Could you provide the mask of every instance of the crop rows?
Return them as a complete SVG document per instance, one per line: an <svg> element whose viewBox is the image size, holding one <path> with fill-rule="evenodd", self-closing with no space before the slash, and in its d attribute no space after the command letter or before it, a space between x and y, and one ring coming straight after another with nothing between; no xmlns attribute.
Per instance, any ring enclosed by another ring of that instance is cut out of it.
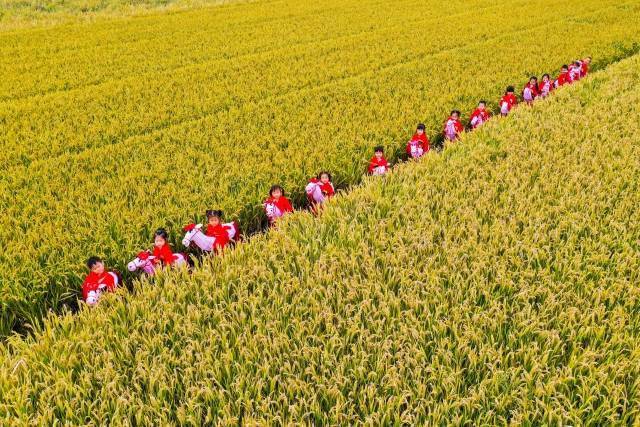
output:
<svg viewBox="0 0 640 427"><path fill-rule="evenodd" d="M15 32L0 35L4 55L0 67L8 78L0 82L6 95L0 105L0 133L4 142L0 163L6 171L0 185L0 208L2 212L0 267L1 335L39 323L47 312L75 304L86 256L97 253L121 271L131 255L148 246L152 229L168 226L175 239L181 226L199 217L206 208L219 207L248 230L257 229L263 220L260 203L271 183L280 182L301 203L303 182L322 168L332 171L339 187L359 182L372 147L383 143L391 153L402 146L417 122L424 121L432 137L452 107L469 112L479 98L496 99L507 84L526 80L527 75L556 70L564 59L591 54L601 66L632 50L640 28L622 19L640 15L640 8L633 2L580 1L561 1L546 9L547 2L512 1L496 6L426 6L420 2L405 1L397 3L378 2L379 9L366 10L354 2L328 2L316 6L295 4L288 16L265 5L239 5L225 9L135 19L127 22ZM545 44L544 54L531 54L522 47ZM295 26L285 45L280 30ZM35 54L35 47L46 40L48 48ZM531 23L530 9L537 9L538 21ZM459 26L470 22L468 32L460 33ZM420 25L405 31L412 19ZM455 19L441 19L451 12Z"/></svg>
<svg viewBox="0 0 640 427"><path fill-rule="evenodd" d="M368 178L361 185L329 202L318 219L302 212L284 219L280 227L218 258L210 258L191 274L172 272L158 276L155 286L142 286L135 295L124 292L105 298L98 309L51 319L34 338L10 338L0 362L0 413L7 421L50 424L57 420L80 423L283 424L471 424L633 425L640 418L640 245L640 126L634 118L640 114L640 56L633 56L529 108L519 108L508 119L495 119L440 154L399 166L389 176Z"/></svg>

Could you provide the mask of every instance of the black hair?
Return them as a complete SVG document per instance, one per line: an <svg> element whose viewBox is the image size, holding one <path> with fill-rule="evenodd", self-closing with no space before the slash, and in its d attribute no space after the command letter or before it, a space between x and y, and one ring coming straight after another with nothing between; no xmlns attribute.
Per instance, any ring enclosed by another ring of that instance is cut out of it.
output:
<svg viewBox="0 0 640 427"><path fill-rule="evenodd" d="M480 100L478 104L484 104L486 107L487 103L486 100Z"/></svg>
<svg viewBox="0 0 640 427"><path fill-rule="evenodd" d="M507 94L509 92L515 92L515 90L514 86L508 86L506 89Z"/></svg>
<svg viewBox="0 0 640 427"><path fill-rule="evenodd" d="M326 174L328 177L330 182L332 179L332 177L330 173L326 171L322 171L317 175L317 179L320 180L322 176Z"/></svg>
<svg viewBox="0 0 640 427"><path fill-rule="evenodd" d="M383 152L384 154L384 148L381 146L376 146L374 149L374 153L377 152Z"/></svg>
<svg viewBox="0 0 640 427"><path fill-rule="evenodd" d="M285 194L283 187L279 185L272 185L272 186L269 191L269 196L272 197L274 191L279 190L282 194L283 197Z"/></svg>
<svg viewBox="0 0 640 427"><path fill-rule="evenodd" d="M206 217L208 218L212 217L216 217L220 219L222 219L224 214L222 210L207 210L206 213Z"/></svg>
<svg viewBox="0 0 640 427"><path fill-rule="evenodd" d="M168 240L168 235L167 231L163 228L160 228L156 230L154 234L154 238L157 237L161 237L165 240Z"/></svg>
<svg viewBox="0 0 640 427"><path fill-rule="evenodd" d="M419 123L417 126L417 130L423 130L424 132L425 128L425 125L423 123Z"/></svg>
<svg viewBox="0 0 640 427"><path fill-rule="evenodd" d="M537 76L531 76L529 80L534 80L538 81L538 80Z"/></svg>
<svg viewBox="0 0 640 427"><path fill-rule="evenodd" d="M592 58L591 56L587 56L586 58L585 56L585 59L589 59L591 62Z"/></svg>
<svg viewBox="0 0 640 427"><path fill-rule="evenodd" d="M102 259L96 256L91 256L86 262L87 268L90 270L98 263L102 262Z"/></svg>
<svg viewBox="0 0 640 427"><path fill-rule="evenodd" d="M579 66L581 65L581 62L578 60L577 59L574 63L574 65Z"/></svg>
<svg viewBox="0 0 640 427"><path fill-rule="evenodd" d="M451 115L456 114L460 117L461 116L461 112L458 110L452 110L451 113Z"/></svg>
<svg viewBox="0 0 640 427"><path fill-rule="evenodd" d="M564 64L565 65L562 65L561 69L568 69L568 65Z"/></svg>
<svg viewBox="0 0 640 427"><path fill-rule="evenodd" d="M544 79L544 77L546 77L550 79L551 79L550 75L547 73L546 73L542 75L542 79Z"/></svg>

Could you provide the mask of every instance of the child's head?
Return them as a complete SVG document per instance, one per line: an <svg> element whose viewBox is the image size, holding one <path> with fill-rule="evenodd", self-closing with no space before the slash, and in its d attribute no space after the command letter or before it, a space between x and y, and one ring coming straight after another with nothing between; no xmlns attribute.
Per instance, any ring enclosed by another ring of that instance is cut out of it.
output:
<svg viewBox="0 0 640 427"><path fill-rule="evenodd" d="M164 246L167 242L168 238L168 234L165 229L161 228L160 228L155 231L154 236L154 244L156 247L160 247Z"/></svg>
<svg viewBox="0 0 640 427"><path fill-rule="evenodd" d="M331 182L331 174L325 171L323 171L318 174L317 179L324 184Z"/></svg>
<svg viewBox="0 0 640 427"><path fill-rule="evenodd" d="M384 150L382 146L376 146L374 149L374 153L375 157L379 159L383 157L384 153Z"/></svg>
<svg viewBox="0 0 640 427"><path fill-rule="evenodd" d="M422 135L424 133L425 129L425 125L421 123L417 125L416 132L418 135Z"/></svg>
<svg viewBox="0 0 640 427"><path fill-rule="evenodd" d="M515 88L512 86L508 86L506 89L506 93L509 94L513 94L515 92Z"/></svg>
<svg viewBox="0 0 640 427"><path fill-rule="evenodd" d="M486 107L486 101L484 100L480 100L478 104L478 108L481 110L484 110Z"/></svg>
<svg viewBox="0 0 640 427"><path fill-rule="evenodd" d="M575 61L574 62L574 66L577 67L581 67L581 62L577 60Z"/></svg>
<svg viewBox="0 0 640 427"><path fill-rule="evenodd" d="M223 211L221 210L207 210L206 213L207 220L209 225L215 226L221 223L221 221L223 217Z"/></svg>
<svg viewBox="0 0 640 427"><path fill-rule="evenodd" d="M87 260L86 264L88 269L93 273L98 274L102 274L104 271L104 266L103 262L99 257L93 256Z"/></svg>
<svg viewBox="0 0 640 427"><path fill-rule="evenodd" d="M546 73L542 75L542 81L544 81L545 82L550 80L550 75Z"/></svg>
<svg viewBox="0 0 640 427"><path fill-rule="evenodd" d="M458 119L459 119L461 114L459 110L452 110L451 113L450 117L457 120Z"/></svg>
<svg viewBox="0 0 640 427"><path fill-rule="evenodd" d="M587 57L583 59L583 62L587 63L585 64L590 64L590 63L592 59L590 56L587 56Z"/></svg>
<svg viewBox="0 0 640 427"><path fill-rule="evenodd" d="M532 84L536 84L538 81L537 77L535 76L531 76L529 82Z"/></svg>
<svg viewBox="0 0 640 427"><path fill-rule="evenodd" d="M568 64L567 66L566 64L562 66L561 69L562 72L567 72L568 70Z"/></svg>
<svg viewBox="0 0 640 427"><path fill-rule="evenodd" d="M270 197L273 197L274 199L278 199L282 196L284 196L284 192L283 188L279 185L274 185L270 188L269 193Z"/></svg>

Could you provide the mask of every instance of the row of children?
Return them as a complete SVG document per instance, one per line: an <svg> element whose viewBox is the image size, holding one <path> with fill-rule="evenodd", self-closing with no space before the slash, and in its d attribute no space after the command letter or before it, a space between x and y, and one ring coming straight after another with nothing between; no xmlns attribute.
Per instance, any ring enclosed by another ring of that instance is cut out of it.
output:
<svg viewBox="0 0 640 427"><path fill-rule="evenodd" d="M203 233L201 224L190 224L184 227L185 237L182 243L186 247L194 245L206 252L218 253L229 245L234 245L243 240L237 222L223 223L223 212L219 210L207 210L207 224ZM159 229L154 233L154 249L142 252L127 266L130 271L141 270L148 275L153 275L157 270L168 267L179 267L187 265L189 258L183 253L174 253L168 241L168 233L163 229ZM522 98L526 104L531 105L536 99L547 97L554 89L581 79L588 74L591 57L572 62L571 66L563 65L557 78L553 81L548 74L544 74L540 82L535 76L531 77L522 90ZM96 305L102 292L115 290L121 284L121 276L116 272L106 270L103 261L97 257L90 257L86 264L90 271L82 285L83 299L89 305ZM335 190L330 172L322 172L309 181L304 189L312 212L317 214L323 203L335 194ZM294 210L291 202L285 195L284 189L279 185L273 185L269 191L269 197L264 201L263 206L270 226L274 226L278 219ZM406 152L409 158L418 158L430 151L430 142L426 135L424 124L419 124L413 136L406 146ZM454 109L444 124L443 135L446 141L456 141L465 128L461 121L461 112ZM369 162L368 173L375 176L384 175L389 170L390 166L384 155L383 147L379 146L374 149L374 155ZM477 108L472 112L468 125L469 130L477 129L491 117L486 101L480 101ZM518 103L514 87L509 86L499 103L501 116L506 116Z"/></svg>
<svg viewBox="0 0 640 427"><path fill-rule="evenodd" d="M553 81L549 74L544 74L539 82L537 76L532 76L522 90L522 99L527 105L531 105L536 99L546 98L554 89L579 80L588 74L591 57L574 61L571 66L563 65L557 78ZM409 158L418 158L429 152L431 145L426 133L424 124L419 124L413 136L406 146L406 153ZM444 141L456 141L466 128L461 121L461 114L459 110L453 110L445 122L443 130ZM481 99L476 109L472 112L468 125L469 130L476 129L491 118L491 113L487 108L487 102ZM509 86L499 101L500 115L506 117L519 102L513 86Z"/></svg>

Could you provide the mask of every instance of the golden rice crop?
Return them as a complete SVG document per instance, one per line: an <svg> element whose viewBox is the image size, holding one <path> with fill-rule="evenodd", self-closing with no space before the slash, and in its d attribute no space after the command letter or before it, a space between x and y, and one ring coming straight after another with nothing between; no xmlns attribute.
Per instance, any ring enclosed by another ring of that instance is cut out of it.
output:
<svg viewBox="0 0 640 427"><path fill-rule="evenodd" d="M124 292L107 297L97 309L51 319L36 336L23 340L11 337L0 358L0 413L6 422L108 424L330 424L417 425L466 424L634 425L640 417L640 260L638 256L640 227L640 126L635 118L640 114L640 56L635 56L564 90L531 108L520 108L506 119L496 119L439 154L401 166L387 177L371 179L329 203L319 218L300 213L286 218L279 229L259 237L220 258L211 258L191 274L172 272L159 276L155 286L145 285L134 295Z"/></svg>
<svg viewBox="0 0 640 427"><path fill-rule="evenodd" d="M132 254L149 245L150 232L161 225L170 228L175 242L181 225L198 217L207 207L220 207L247 229L256 229L262 220L260 203L271 183L280 182L301 202L304 181L322 168L332 171L340 187L359 182L372 146L383 144L391 151L401 148L417 122L424 120L432 137L451 108L469 111L479 98L497 99L506 84L526 81L526 76L554 70L567 59L592 54L601 66L631 51L640 31L631 18L640 16L640 8L633 2L607 1L544 1L522 2L514 0L495 5L484 2L378 2L364 9L360 2L331 0L314 4L286 1L279 8L267 3L34 30L0 33L0 132L3 142L0 164L6 171L0 185L0 247L0 293L2 300L0 335L35 324L50 310L58 312L76 300L87 255L98 254L120 271Z"/></svg>

